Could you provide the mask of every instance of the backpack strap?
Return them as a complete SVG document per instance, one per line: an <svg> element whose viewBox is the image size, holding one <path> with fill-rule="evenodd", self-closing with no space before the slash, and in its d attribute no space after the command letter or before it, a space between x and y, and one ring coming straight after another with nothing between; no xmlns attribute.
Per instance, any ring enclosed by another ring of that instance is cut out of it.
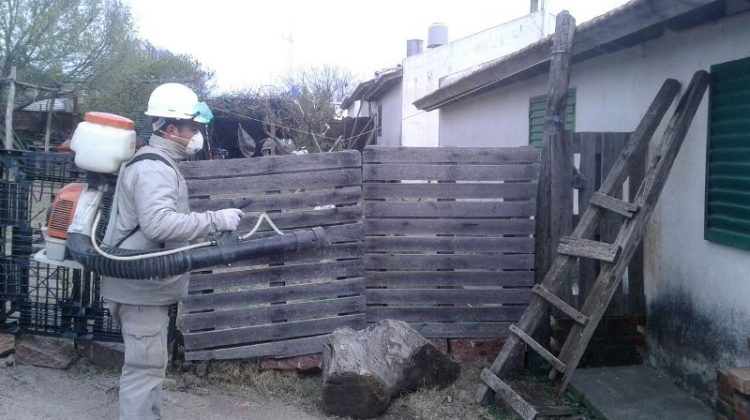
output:
<svg viewBox="0 0 750 420"><path fill-rule="evenodd" d="M160 155L156 153L143 153L136 156L131 159L125 166L128 167L140 161L147 160L154 160L159 161L167 165L176 171L177 169L167 159Z"/></svg>
<svg viewBox="0 0 750 420"><path fill-rule="evenodd" d="M160 155L156 153L143 153L132 158L124 167L128 167L140 161L147 160L152 160L159 161L165 164L170 167L177 172L177 170L167 159ZM138 224L125 236L119 241L115 245L115 247L119 247L128 239L133 235L140 230L140 224ZM161 248L165 248L166 244L163 242L159 244Z"/></svg>

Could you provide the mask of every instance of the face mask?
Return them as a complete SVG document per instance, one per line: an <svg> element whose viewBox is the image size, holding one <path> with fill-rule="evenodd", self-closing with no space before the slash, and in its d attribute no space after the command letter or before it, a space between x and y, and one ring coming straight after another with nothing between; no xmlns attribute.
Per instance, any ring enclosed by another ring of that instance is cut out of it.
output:
<svg viewBox="0 0 750 420"><path fill-rule="evenodd" d="M190 156L194 155L203 149L204 144L204 140L201 132L199 130L195 135L191 137L186 147L186 151Z"/></svg>

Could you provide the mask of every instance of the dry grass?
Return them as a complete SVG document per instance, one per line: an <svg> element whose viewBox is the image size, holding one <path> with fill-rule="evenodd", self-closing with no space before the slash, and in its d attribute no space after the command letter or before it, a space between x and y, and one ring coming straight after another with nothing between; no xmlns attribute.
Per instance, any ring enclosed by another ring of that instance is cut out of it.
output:
<svg viewBox="0 0 750 420"><path fill-rule="evenodd" d="M464 366L458 380L450 386L443 389L426 389L413 393L404 395L394 400L388 410L379 418L384 420L407 419L420 420L491 419L513 419L513 415L497 405L486 407L475 404L472 399L475 388L478 383L480 367ZM320 398L322 391L322 380L320 375L300 375L294 372L261 371L255 362L214 362L208 366L206 378L215 383L228 383L235 386L250 387L263 394L274 397L301 408L315 415L326 417L320 403ZM335 416L328 416L329 419L340 419Z"/></svg>

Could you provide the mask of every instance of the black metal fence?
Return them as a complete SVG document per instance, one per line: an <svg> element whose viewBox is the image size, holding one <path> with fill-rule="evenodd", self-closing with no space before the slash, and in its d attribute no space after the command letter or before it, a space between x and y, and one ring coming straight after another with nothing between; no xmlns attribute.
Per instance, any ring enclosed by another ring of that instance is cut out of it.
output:
<svg viewBox="0 0 750 420"><path fill-rule="evenodd" d="M41 231L55 193L66 184L83 180L83 173L76 168L71 155L51 153L7 151L3 150L0 154L0 269L0 330L16 333L26 333L106 340L121 340L120 332L104 305L100 293L100 280L98 275L86 271L47 265L35 261L32 256L44 246Z"/></svg>

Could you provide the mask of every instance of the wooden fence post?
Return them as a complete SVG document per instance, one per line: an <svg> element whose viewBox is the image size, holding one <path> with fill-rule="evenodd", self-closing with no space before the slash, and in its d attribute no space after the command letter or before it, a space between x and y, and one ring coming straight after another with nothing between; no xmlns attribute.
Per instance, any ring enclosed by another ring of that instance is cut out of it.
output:
<svg viewBox="0 0 750 420"><path fill-rule="evenodd" d="M569 233L572 229L572 149L565 143L569 142L564 132L567 96L569 83L571 50L575 31L575 20L566 10L557 15L551 54L551 61L547 93L547 102L537 200L535 259L535 283L541 283L556 254L556 248L560 237ZM545 345L550 343L550 334L549 317L546 313L535 335L536 341ZM534 352L530 358L531 367L537 368L546 362ZM564 168L569 160L571 167Z"/></svg>

